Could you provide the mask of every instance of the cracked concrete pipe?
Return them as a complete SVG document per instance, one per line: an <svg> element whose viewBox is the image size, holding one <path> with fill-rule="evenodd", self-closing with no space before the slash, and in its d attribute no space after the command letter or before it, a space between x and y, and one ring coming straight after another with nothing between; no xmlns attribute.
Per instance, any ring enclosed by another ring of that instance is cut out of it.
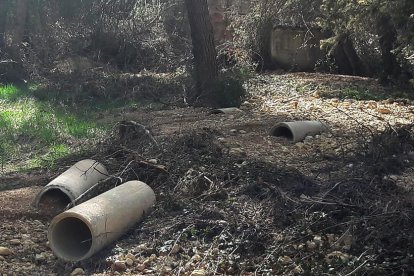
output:
<svg viewBox="0 0 414 276"><path fill-rule="evenodd" d="M106 178L108 173L105 167L97 161L89 159L85 159L78 162L71 167L49 183L39 192L35 199L34 204L41 212L55 215L61 212L71 202L99 181Z"/></svg>
<svg viewBox="0 0 414 276"><path fill-rule="evenodd" d="M155 201L155 195L152 189L145 183L138 181L129 181L87 201L71 209L60 214L53 219L49 227L47 236L52 250L57 257L64 260L73 262L83 260L88 258L123 235L129 229L143 218L149 212Z"/></svg>
<svg viewBox="0 0 414 276"><path fill-rule="evenodd" d="M282 122L277 124L271 129L270 133L272 136L283 137L287 138L295 143L304 140L308 136L319 134L328 130L328 127L320 121L296 121L294 122Z"/></svg>

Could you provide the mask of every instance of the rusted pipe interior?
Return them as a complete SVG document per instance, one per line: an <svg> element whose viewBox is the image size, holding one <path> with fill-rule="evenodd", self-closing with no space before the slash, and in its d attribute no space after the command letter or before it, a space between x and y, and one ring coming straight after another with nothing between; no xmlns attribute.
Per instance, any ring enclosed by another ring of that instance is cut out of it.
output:
<svg viewBox="0 0 414 276"><path fill-rule="evenodd" d="M55 249L59 251L65 259L82 259L90 250L92 246L92 233L90 229L87 224L80 219L73 217L66 217L59 221L56 225L50 237L50 242L54 244Z"/></svg>

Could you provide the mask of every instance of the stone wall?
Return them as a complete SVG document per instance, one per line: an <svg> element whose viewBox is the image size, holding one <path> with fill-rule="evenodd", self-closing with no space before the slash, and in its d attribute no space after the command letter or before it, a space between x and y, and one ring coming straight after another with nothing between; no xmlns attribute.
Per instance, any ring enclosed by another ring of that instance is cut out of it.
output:
<svg viewBox="0 0 414 276"><path fill-rule="evenodd" d="M303 71L313 71L316 63L322 56L320 48L320 41L322 38L321 32L317 30L311 30L289 27L278 26L273 28L271 35L271 41L270 46L272 62L275 66L286 70Z"/></svg>

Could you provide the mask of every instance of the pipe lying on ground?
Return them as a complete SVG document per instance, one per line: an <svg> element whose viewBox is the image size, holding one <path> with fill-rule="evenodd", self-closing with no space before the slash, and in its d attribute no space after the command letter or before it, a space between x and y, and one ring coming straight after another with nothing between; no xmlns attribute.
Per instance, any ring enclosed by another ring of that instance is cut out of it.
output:
<svg viewBox="0 0 414 276"><path fill-rule="evenodd" d="M53 219L48 230L48 239L52 250L57 257L67 261L80 261L88 258L123 235L129 229L143 218L149 212L155 201L155 195L152 189L145 183L138 181L129 181L87 201L71 209L60 214Z"/></svg>
<svg viewBox="0 0 414 276"><path fill-rule="evenodd" d="M49 183L38 194L35 199L34 205L42 212L53 214L56 214L64 210L66 206L99 181L107 177L108 173L105 167L97 161L89 159L85 159L78 162L71 167Z"/></svg>
<svg viewBox="0 0 414 276"><path fill-rule="evenodd" d="M214 109L210 111L210 114L229 114L242 113L243 111L238 108L234 107L228 107L230 108L226 108Z"/></svg>
<svg viewBox="0 0 414 276"><path fill-rule="evenodd" d="M277 124L271 129L270 134L273 136L284 137L296 143L303 140L308 136L319 134L328 130L328 127L320 121L298 121L294 122L282 122Z"/></svg>

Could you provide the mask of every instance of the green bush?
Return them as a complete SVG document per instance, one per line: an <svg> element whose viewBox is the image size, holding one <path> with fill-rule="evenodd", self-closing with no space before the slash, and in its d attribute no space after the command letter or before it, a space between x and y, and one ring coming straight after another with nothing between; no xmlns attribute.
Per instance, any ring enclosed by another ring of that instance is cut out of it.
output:
<svg viewBox="0 0 414 276"><path fill-rule="evenodd" d="M212 99L218 106L223 107L239 107L246 95L246 90L243 85L243 79L235 75L228 75L224 74L226 75L221 76L217 82L213 86Z"/></svg>

